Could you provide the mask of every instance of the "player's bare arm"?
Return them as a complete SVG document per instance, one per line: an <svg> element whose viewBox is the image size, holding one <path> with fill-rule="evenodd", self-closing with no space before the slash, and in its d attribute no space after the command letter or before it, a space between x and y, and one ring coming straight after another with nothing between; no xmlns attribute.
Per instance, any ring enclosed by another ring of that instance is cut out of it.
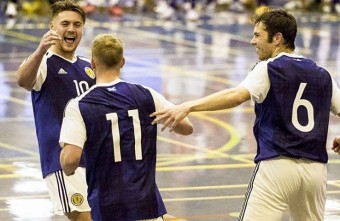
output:
<svg viewBox="0 0 340 221"><path fill-rule="evenodd" d="M41 62L48 49L58 41L62 38L58 35L55 31L51 30L46 33L43 36L38 47L32 55L20 66L18 71L17 74L17 82L19 86L24 88L29 91L31 91L32 90L36 80L38 70Z"/></svg>
<svg viewBox="0 0 340 221"><path fill-rule="evenodd" d="M221 91L202 98L191 101L185 102L181 104L165 110L152 113L150 116L153 117L157 117L153 120L152 125L161 122L163 125L160 131L164 131L168 127L172 132L177 125L177 124L187 116L190 112L209 111L213 111L231 108L239 105L250 99L250 94L248 90L243 87L235 87L237 88L226 89Z"/></svg>
<svg viewBox="0 0 340 221"><path fill-rule="evenodd" d="M72 175L79 165L82 153L82 148L79 147L74 145L69 144L65 144L63 147L63 148L60 155L60 160L61 166L65 174L68 176Z"/></svg>
<svg viewBox="0 0 340 221"><path fill-rule="evenodd" d="M336 136L333 141L333 145L331 149L336 153L338 153L340 156L340 136ZM337 116L340 117L340 113L338 113Z"/></svg>
<svg viewBox="0 0 340 221"><path fill-rule="evenodd" d="M161 111L155 112L150 115L150 117L157 117L153 120L152 124L160 123L163 125L160 131L164 131L167 127L168 129L169 126L170 132L175 131L176 133L176 128L179 122L181 122L190 112L190 102L186 102L179 105L174 106L171 108Z"/></svg>
<svg viewBox="0 0 340 221"><path fill-rule="evenodd" d="M189 117L186 117L178 123L173 129L174 132L182 135L189 135L193 133L193 126L188 118Z"/></svg>
<svg viewBox="0 0 340 221"><path fill-rule="evenodd" d="M338 137L335 137L333 141L333 145L331 149L335 152L339 154L340 156L340 136L336 136Z"/></svg>

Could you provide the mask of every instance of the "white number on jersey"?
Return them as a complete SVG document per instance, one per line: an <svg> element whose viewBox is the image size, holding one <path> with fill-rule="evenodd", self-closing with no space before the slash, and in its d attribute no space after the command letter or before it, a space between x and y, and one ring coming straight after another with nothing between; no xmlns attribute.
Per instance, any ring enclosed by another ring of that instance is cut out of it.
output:
<svg viewBox="0 0 340 221"><path fill-rule="evenodd" d="M77 80L73 80L74 83L77 91L77 95L79 96L80 95L89 89L89 86L87 82L85 81L80 81L79 84Z"/></svg>
<svg viewBox="0 0 340 221"><path fill-rule="evenodd" d="M118 117L117 113L110 113L105 115L107 120L111 121L112 129L113 148L114 154L114 161L117 162L121 162L121 156L120 139L120 135L118 123ZM136 110L129 110L128 113L130 117L132 117L134 129L135 145L135 156L136 160L142 160L142 156L141 137L141 130L139 117L138 110L134 109Z"/></svg>
<svg viewBox="0 0 340 221"><path fill-rule="evenodd" d="M311 102L305 99L301 99L303 93L307 84L305 83L301 83L298 91L295 98L292 111L292 122L295 127L299 130L303 132L307 132L311 131L314 127L314 110L312 105ZM307 125L304 126L299 123L298 118L298 114L297 114L299 106L303 106L305 107L307 111L308 121Z"/></svg>

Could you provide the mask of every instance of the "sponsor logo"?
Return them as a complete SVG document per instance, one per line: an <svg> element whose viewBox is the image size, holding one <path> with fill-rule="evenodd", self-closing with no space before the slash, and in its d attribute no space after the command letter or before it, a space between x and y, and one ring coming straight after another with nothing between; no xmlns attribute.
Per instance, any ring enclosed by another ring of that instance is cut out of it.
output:
<svg viewBox="0 0 340 221"><path fill-rule="evenodd" d="M86 67L85 70L86 74L91 78L94 79L95 77L95 75L92 69L88 67Z"/></svg>
<svg viewBox="0 0 340 221"><path fill-rule="evenodd" d="M107 88L109 92L110 91L116 91L116 88L114 87L110 87L112 88Z"/></svg>
<svg viewBox="0 0 340 221"><path fill-rule="evenodd" d="M67 73L63 68L60 68L59 72L58 70L58 74L67 74Z"/></svg>
<svg viewBox="0 0 340 221"><path fill-rule="evenodd" d="M71 196L71 200L72 204L76 206L80 206L83 202L84 201L84 197L79 193L76 193Z"/></svg>

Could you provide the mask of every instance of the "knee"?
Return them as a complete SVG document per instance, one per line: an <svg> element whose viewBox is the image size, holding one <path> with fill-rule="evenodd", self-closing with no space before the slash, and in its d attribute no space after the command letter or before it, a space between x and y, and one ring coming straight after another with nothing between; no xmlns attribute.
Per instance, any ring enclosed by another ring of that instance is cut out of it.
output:
<svg viewBox="0 0 340 221"><path fill-rule="evenodd" d="M73 212L65 214L68 218L71 221L92 221L90 212L83 212L73 211Z"/></svg>

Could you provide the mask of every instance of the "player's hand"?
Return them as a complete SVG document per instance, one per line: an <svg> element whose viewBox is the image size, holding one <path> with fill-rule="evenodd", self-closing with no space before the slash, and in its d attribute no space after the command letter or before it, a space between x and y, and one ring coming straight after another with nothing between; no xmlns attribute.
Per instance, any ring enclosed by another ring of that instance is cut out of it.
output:
<svg viewBox="0 0 340 221"><path fill-rule="evenodd" d="M61 38L56 31L51 30L44 34L40 42L38 49L44 55L51 46L56 44L57 42L61 40Z"/></svg>
<svg viewBox="0 0 340 221"><path fill-rule="evenodd" d="M340 136L338 136L334 138L333 143L333 147L331 148L332 150L340 155Z"/></svg>
<svg viewBox="0 0 340 221"><path fill-rule="evenodd" d="M168 109L162 111L158 111L151 114L150 117L157 117L152 121L152 125L159 123L163 124L161 131L163 131L167 128L169 128L170 132L172 132L179 122L185 118L190 112L190 110L188 106L184 103L183 104L174 106Z"/></svg>
<svg viewBox="0 0 340 221"><path fill-rule="evenodd" d="M72 172L68 172L64 171L64 172L66 176L71 176L75 174L75 171Z"/></svg>

